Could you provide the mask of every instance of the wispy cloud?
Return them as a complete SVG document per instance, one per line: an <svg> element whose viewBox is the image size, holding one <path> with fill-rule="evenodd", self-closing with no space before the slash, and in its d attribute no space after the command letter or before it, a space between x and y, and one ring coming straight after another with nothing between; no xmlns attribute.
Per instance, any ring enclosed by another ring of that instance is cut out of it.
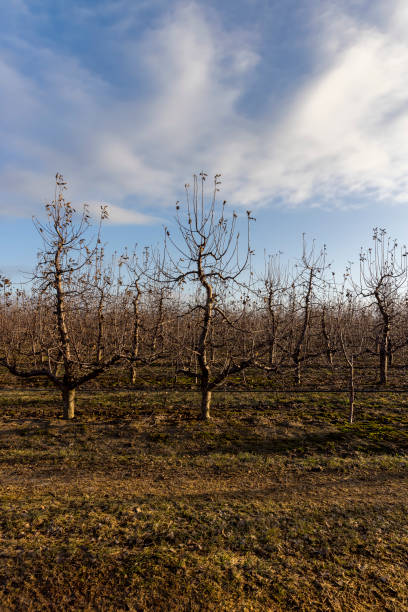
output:
<svg viewBox="0 0 408 612"><path fill-rule="evenodd" d="M282 108L276 113L277 92L273 83L265 83L264 99L275 99L274 107L263 104L261 113L251 111L243 102L250 89L252 76L265 62L274 61L252 32L224 27L215 12L195 2L177 4L165 12L135 40L131 31L136 17L126 0L121 1L124 16L106 29L106 37L116 37L115 42L129 80L127 90L82 64L81 59L49 48L34 48L28 41L16 40L3 51L0 66L2 93L0 104L7 147L0 159L0 212L11 214L31 214L52 192L52 177L58 169L72 182L72 200L109 201L113 223L152 223L156 215L144 214L172 203L193 171L223 172L227 197L237 205L269 205L278 201L293 207L301 204L339 206L372 198L393 202L408 201L407 179L408 75L408 10L404 1L391 0L381 16L381 2L372 2L378 17L367 22L363 14L349 13L341 3L324 3L326 11L310 16L310 29L315 41L311 51L313 64L309 76L294 74L295 86L291 101L282 98Z"/></svg>

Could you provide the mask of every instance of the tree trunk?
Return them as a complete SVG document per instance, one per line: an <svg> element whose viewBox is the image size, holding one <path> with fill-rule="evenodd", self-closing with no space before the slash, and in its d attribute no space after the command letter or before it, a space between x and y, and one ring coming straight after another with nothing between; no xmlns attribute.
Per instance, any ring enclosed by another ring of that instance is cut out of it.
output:
<svg viewBox="0 0 408 612"><path fill-rule="evenodd" d="M131 385L135 385L136 381L137 373L137 368L132 364L130 368L130 373L129 371Z"/></svg>
<svg viewBox="0 0 408 612"><path fill-rule="evenodd" d="M349 423L352 424L354 420L354 403L355 399L354 378L354 355L351 358L349 369Z"/></svg>
<svg viewBox="0 0 408 612"><path fill-rule="evenodd" d="M379 382L381 386L387 384L388 376L388 343L386 338L385 341L381 344L380 351L380 378Z"/></svg>
<svg viewBox="0 0 408 612"><path fill-rule="evenodd" d="M389 346L390 324L389 316L386 310L380 304L380 310L383 317L384 325L382 331L380 347L380 378L379 385L386 385L388 380L389 351Z"/></svg>
<svg viewBox="0 0 408 612"><path fill-rule="evenodd" d="M271 367L274 365L275 359L275 338L271 339L270 338L269 344L268 357L269 367Z"/></svg>
<svg viewBox="0 0 408 612"><path fill-rule="evenodd" d="M295 361L294 381L295 386L299 386L301 383L301 365L299 361Z"/></svg>
<svg viewBox="0 0 408 612"><path fill-rule="evenodd" d="M75 415L75 389L63 388L62 392L63 398L63 418L67 420L73 419Z"/></svg>
<svg viewBox="0 0 408 612"><path fill-rule="evenodd" d="M388 344L388 366L391 367L392 367L393 363L393 349L391 341L391 339L389 339Z"/></svg>
<svg viewBox="0 0 408 612"><path fill-rule="evenodd" d="M204 420L209 420L210 418L210 410L211 404L212 392L206 388L202 389L201 410L201 419Z"/></svg>
<svg viewBox="0 0 408 612"><path fill-rule="evenodd" d="M332 368L333 364L333 352L331 348L330 336L327 330L326 315L325 307L323 307L321 320L323 337L325 341L326 347L326 353L327 361Z"/></svg>

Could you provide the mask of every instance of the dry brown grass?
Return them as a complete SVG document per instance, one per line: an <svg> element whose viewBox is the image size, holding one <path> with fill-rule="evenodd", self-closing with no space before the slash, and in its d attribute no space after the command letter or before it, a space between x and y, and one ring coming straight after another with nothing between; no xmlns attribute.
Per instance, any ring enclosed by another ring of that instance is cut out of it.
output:
<svg viewBox="0 0 408 612"><path fill-rule="evenodd" d="M365 396L359 405L358 422L352 427L345 424L347 408L341 395L284 397L229 393L216 396L215 418L206 425L196 420L196 397L192 394L100 394L80 396L78 421L66 424L56 417L60 409L52 392L8 392L0 394L3 417L0 423L0 610L123 610L318 611L403 611L408 609L408 532L407 528L408 436L406 404L395 396Z"/></svg>

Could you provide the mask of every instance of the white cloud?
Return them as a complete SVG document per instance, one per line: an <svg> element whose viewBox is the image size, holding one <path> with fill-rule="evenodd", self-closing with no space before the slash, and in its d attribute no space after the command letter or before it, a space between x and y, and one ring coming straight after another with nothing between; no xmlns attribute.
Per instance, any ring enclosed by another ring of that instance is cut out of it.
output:
<svg viewBox="0 0 408 612"><path fill-rule="evenodd" d="M408 145L406 138L408 123L408 40L397 36L394 24L401 25L397 17L403 5L397 1L385 28L359 25L346 16L333 22L335 15L328 13L325 18L330 20L320 40L323 49L331 48L329 62L297 94L280 124L269 124L263 119L264 134L256 141L251 162L241 168L242 179L235 182L234 198L247 204L263 202L283 196L292 205L320 200L341 206L344 198L364 199L369 196L381 200L408 201L407 179ZM340 30L335 37L335 22ZM327 31L332 37L328 46Z"/></svg>
<svg viewBox="0 0 408 612"><path fill-rule="evenodd" d="M8 157L0 171L0 211L27 214L51 195L50 180L58 169L72 182L72 200L107 201L111 204L112 223L152 223L154 215L145 215L128 204L134 195L151 211L173 203L193 171L223 172L225 191L232 203L255 206L282 199L291 207L302 203L341 206L352 197L354 202L370 198L408 202L408 143L406 137L408 125L408 11L403 0L391 0L378 24L353 17L331 4L315 24L314 68L308 81L302 80L290 104L285 103L277 119L276 108L250 115L243 111L242 100L248 90L251 76L257 66L272 59L258 55L253 37L243 31L223 30L213 13L193 2L177 4L135 43L121 20L122 54L126 61L131 89L148 75L149 84L132 97L88 70L72 57L57 56L48 49L36 50L21 42L25 54L30 53L41 70L35 78L23 70L17 54L5 54L0 69L3 117L8 116ZM273 84L265 84L265 97L273 94ZM374 3L381 14L380 1ZM128 2L121 0L125 11Z"/></svg>

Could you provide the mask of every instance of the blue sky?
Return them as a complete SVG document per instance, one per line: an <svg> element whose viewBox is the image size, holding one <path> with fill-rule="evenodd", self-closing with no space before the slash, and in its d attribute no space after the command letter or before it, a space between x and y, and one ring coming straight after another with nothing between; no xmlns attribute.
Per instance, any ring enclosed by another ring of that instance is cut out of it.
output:
<svg viewBox="0 0 408 612"><path fill-rule="evenodd" d="M369 243L372 227L382 226L404 243L408 230L408 3L404 0L241 0L178 2L155 0L8 0L0 5L0 228L0 269L13 276L31 267L39 242L32 226L31 215L40 215L45 201L52 197L55 172L62 172L70 184L70 198L74 202L109 203L111 218L104 235L112 248L159 241L163 222L171 223L176 199L183 199L183 185L199 170L223 174L222 196L237 210L251 209L257 218L252 235L259 263L265 252L283 251L289 258L300 253L302 232L328 246L329 257L340 268L349 260L357 260L360 245Z"/></svg>

